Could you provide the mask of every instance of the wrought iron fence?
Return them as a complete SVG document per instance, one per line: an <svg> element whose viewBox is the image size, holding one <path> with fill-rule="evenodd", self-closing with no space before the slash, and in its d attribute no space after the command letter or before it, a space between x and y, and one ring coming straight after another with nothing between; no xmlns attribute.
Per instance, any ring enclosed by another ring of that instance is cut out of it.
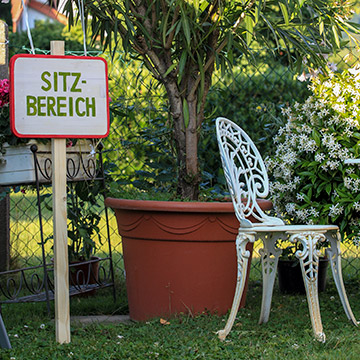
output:
<svg viewBox="0 0 360 360"><path fill-rule="evenodd" d="M105 168L111 173L111 179L108 183L109 187L116 182L116 187L126 183L126 178L132 177L137 171L153 171L139 155L147 152L145 146L153 142L148 133L144 136L143 129L156 117L168 118L167 104L162 87L158 84L140 61L128 58L120 51L113 58L106 54L102 54L109 62L109 89L113 111L109 138L103 140ZM206 116L209 123L217 114L233 118L234 114L240 117L241 124L250 134L254 134L255 140L264 154L271 152L271 139L277 128L278 111L284 103L296 99L301 100L307 93L307 84L297 81L297 74L289 68L285 58L279 53L277 59L265 52L260 52L257 66L251 66L243 59L239 58L238 64L234 69L232 75L216 72L208 102ZM15 188L11 191L11 268L22 266L31 266L41 261L38 218L35 193L31 187ZM116 280L123 278L122 244L117 230L115 216L110 212L110 229ZM345 242L343 246L343 268L345 276L351 278L359 275L360 267L360 253L358 248ZM45 236L50 236L52 231L51 195L45 186L42 190L43 195L48 194L42 205ZM333 59L339 68L345 68L358 60L357 54L345 49L343 52ZM258 246L255 246L252 276L255 280L260 277L260 268ZM101 212L103 218L100 227L100 232L106 231L103 206ZM102 244L98 244L98 252L107 252ZM51 245L49 245L48 253L51 258ZM104 204L99 197L99 203Z"/></svg>

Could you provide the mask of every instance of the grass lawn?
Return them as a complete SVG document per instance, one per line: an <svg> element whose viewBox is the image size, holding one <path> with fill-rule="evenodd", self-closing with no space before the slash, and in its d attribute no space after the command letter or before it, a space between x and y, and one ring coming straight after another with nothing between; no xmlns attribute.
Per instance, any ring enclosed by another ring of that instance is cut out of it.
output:
<svg viewBox="0 0 360 360"><path fill-rule="evenodd" d="M3 317L13 348L9 350L0 349L0 359L135 359L277 359L360 359L360 329L355 327L347 320L333 283L329 281L326 292L320 294L320 302L323 325L327 338L325 345L314 340L305 296L299 295L293 296L280 294L275 284L275 289L270 320L267 324L258 325L261 297L261 287L258 281L251 281L249 290L246 308L240 310L233 329L225 342L219 341L215 332L224 326L227 316L208 315L204 314L194 317L184 315L168 320L170 324L162 324L158 318L145 323L94 324L88 325L73 324L71 328L71 343L60 345L55 342L55 324L47 315L45 303L3 305ZM114 304L110 291L101 291L96 297L89 299L71 298L71 315L110 314L120 314L127 311L122 297ZM353 280L346 284L349 300L356 317L360 319L359 285L360 280Z"/></svg>

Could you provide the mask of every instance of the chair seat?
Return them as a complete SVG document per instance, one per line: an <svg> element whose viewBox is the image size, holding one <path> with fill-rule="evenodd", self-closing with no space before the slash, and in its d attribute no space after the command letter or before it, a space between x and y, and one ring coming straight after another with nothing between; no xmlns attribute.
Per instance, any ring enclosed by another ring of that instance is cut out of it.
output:
<svg viewBox="0 0 360 360"><path fill-rule="evenodd" d="M262 232L283 232L290 233L313 232L317 232L336 231L339 229L337 225L291 225L269 226L255 226L255 223L254 226L250 228L239 228L239 232L249 233Z"/></svg>

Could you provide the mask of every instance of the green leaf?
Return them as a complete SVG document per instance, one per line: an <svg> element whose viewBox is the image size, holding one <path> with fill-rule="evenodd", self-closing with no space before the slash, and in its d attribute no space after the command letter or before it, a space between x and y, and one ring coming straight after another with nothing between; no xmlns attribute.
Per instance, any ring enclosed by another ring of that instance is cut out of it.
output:
<svg viewBox="0 0 360 360"><path fill-rule="evenodd" d="M180 58L179 63L178 72L179 70L179 80L180 82L183 75L187 59L187 52L188 51L184 50L183 51Z"/></svg>
<svg viewBox="0 0 360 360"><path fill-rule="evenodd" d="M283 14L284 22L285 20L285 25L289 25L289 15L287 10L287 6L283 3L280 2L279 6L280 6L282 14Z"/></svg>
<svg viewBox="0 0 360 360"><path fill-rule="evenodd" d="M185 37L186 41L188 47L190 47L191 43L191 33L188 18L184 12L183 8L181 7L182 9L181 14L181 22Z"/></svg>
<svg viewBox="0 0 360 360"><path fill-rule="evenodd" d="M311 201L312 195L312 187L310 187L307 193L307 197L309 198L309 201Z"/></svg>
<svg viewBox="0 0 360 360"><path fill-rule="evenodd" d="M176 63L175 63L173 63L167 70L164 75L165 78L177 65Z"/></svg>
<svg viewBox="0 0 360 360"><path fill-rule="evenodd" d="M187 128L189 124L189 109L188 104L186 99L184 97L183 102L183 112L185 128Z"/></svg>
<svg viewBox="0 0 360 360"><path fill-rule="evenodd" d="M298 1L300 8L302 7L305 2L305 0L298 0Z"/></svg>
<svg viewBox="0 0 360 360"><path fill-rule="evenodd" d="M313 128L312 135L313 139L314 139L317 146L320 146L321 144L321 137L319 133L314 129Z"/></svg>
<svg viewBox="0 0 360 360"><path fill-rule="evenodd" d="M339 49L340 47L340 41L338 36L338 32L336 26L334 25L332 25L332 30L334 35L334 39L336 44L338 47Z"/></svg>
<svg viewBox="0 0 360 360"><path fill-rule="evenodd" d="M312 176L313 174L313 172L307 171L302 171L304 172L300 172L299 175L302 176Z"/></svg>
<svg viewBox="0 0 360 360"><path fill-rule="evenodd" d="M203 0L200 6L200 9L202 12L205 11L205 10L209 4L209 2L205 0L204 2Z"/></svg>
<svg viewBox="0 0 360 360"><path fill-rule="evenodd" d="M195 10L196 16L198 16L199 10L199 0L194 0L192 1L193 5L193 6Z"/></svg>
<svg viewBox="0 0 360 360"><path fill-rule="evenodd" d="M246 36L246 42L249 46L251 42L253 37L253 27L254 23L252 18L250 16L246 16L245 18Z"/></svg>
<svg viewBox="0 0 360 360"><path fill-rule="evenodd" d="M332 188L331 183L328 183L325 188L325 190L329 196L331 193Z"/></svg>
<svg viewBox="0 0 360 360"><path fill-rule="evenodd" d="M164 19L161 24L163 28L162 27L162 31L163 45L167 44L166 43L167 29L167 27L168 19L170 14L170 10L169 10L166 15Z"/></svg>

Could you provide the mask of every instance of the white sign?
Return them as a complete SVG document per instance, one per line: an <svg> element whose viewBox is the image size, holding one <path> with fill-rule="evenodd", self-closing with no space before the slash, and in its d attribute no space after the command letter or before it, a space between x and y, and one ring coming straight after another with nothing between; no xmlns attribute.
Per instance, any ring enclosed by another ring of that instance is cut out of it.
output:
<svg viewBox="0 0 360 360"><path fill-rule="evenodd" d="M108 81L107 74L107 64L104 59L97 57L83 57L43 55L15 55L10 62L10 85L11 129L16 136L21 137L72 138L99 138L106 137L109 132Z"/></svg>

